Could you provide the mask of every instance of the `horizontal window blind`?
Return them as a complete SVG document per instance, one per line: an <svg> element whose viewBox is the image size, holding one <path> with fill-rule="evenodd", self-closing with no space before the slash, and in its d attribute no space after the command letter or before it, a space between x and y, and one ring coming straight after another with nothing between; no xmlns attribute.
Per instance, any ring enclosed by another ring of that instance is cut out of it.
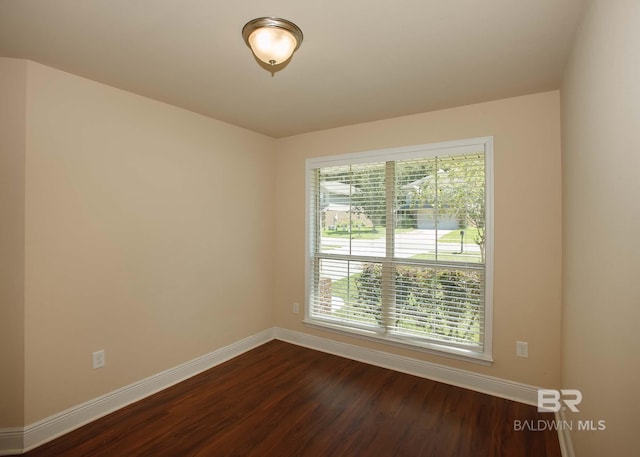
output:
<svg viewBox="0 0 640 457"><path fill-rule="evenodd" d="M490 293L491 225L491 138L389 151L313 159L307 162L309 266L307 273L307 298L306 318L308 322L409 344L459 353L480 358L490 358Z"/></svg>

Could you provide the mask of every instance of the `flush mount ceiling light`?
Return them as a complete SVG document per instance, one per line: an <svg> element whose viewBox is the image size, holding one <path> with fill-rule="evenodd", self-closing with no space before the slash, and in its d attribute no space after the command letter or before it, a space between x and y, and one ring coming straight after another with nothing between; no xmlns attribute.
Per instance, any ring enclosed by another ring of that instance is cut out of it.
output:
<svg viewBox="0 0 640 457"><path fill-rule="evenodd" d="M292 22L283 19L270 17L262 17L248 22L242 29L242 34L245 42L251 49L256 58L268 65L271 67L285 63L299 47L303 39L303 34L300 28Z"/></svg>

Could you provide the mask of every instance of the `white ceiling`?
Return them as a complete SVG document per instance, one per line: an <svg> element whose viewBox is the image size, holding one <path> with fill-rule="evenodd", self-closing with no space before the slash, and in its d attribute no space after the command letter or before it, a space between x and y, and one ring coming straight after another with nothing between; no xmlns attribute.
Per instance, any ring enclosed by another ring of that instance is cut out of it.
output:
<svg viewBox="0 0 640 457"><path fill-rule="evenodd" d="M558 88L582 9L582 0L273 0L0 0L0 56L25 58L276 137L462 105ZM263 16L284 17L302 28L305 40L288 65L273 76L258 65L241 38L241 30L246 21Z"/></svg>

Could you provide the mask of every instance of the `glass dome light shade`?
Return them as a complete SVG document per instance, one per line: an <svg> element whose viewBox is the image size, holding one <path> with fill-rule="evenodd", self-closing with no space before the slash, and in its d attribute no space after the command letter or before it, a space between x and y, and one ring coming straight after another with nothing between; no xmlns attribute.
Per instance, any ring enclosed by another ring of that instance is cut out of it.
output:
<svg viewBox="0 0 640 457"><path fill-rule="evenodd" d="M268 64L275 65L283 63L290 58L296 48L297 43L293 35L284 29L268 27L262 27L251 33L248 39L252 50L258 59Z"/></svg>
<svg viewBox="0 0 640 457"><path fill-rule="evenodd" d="M273 66L281 64L287 61L298 48L302 42L303 36L302 32L298 26L291 22L283 19L268 17L264 17L250 21L243 27L242 34L246 43L251 49L255 56L261 61L269 65Z"/></svg>

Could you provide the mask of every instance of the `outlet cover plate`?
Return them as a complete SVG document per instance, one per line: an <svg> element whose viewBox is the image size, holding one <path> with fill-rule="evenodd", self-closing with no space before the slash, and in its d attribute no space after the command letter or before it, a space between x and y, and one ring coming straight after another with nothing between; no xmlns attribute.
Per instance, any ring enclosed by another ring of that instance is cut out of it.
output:
<svg viewBox="0 0 640 457"><path fill-rule="evenodd" d="M516 344L516 355L519 357L528 358L528 342L521 341L517 341Z"/></svg>
<svg viewBox="0 0 640 457"><path fill-rule="evenodd" d="M105 352L104 350L100 350L92 353L92 363L93 369L101 368L104 367L105 363Z"/></svg>

